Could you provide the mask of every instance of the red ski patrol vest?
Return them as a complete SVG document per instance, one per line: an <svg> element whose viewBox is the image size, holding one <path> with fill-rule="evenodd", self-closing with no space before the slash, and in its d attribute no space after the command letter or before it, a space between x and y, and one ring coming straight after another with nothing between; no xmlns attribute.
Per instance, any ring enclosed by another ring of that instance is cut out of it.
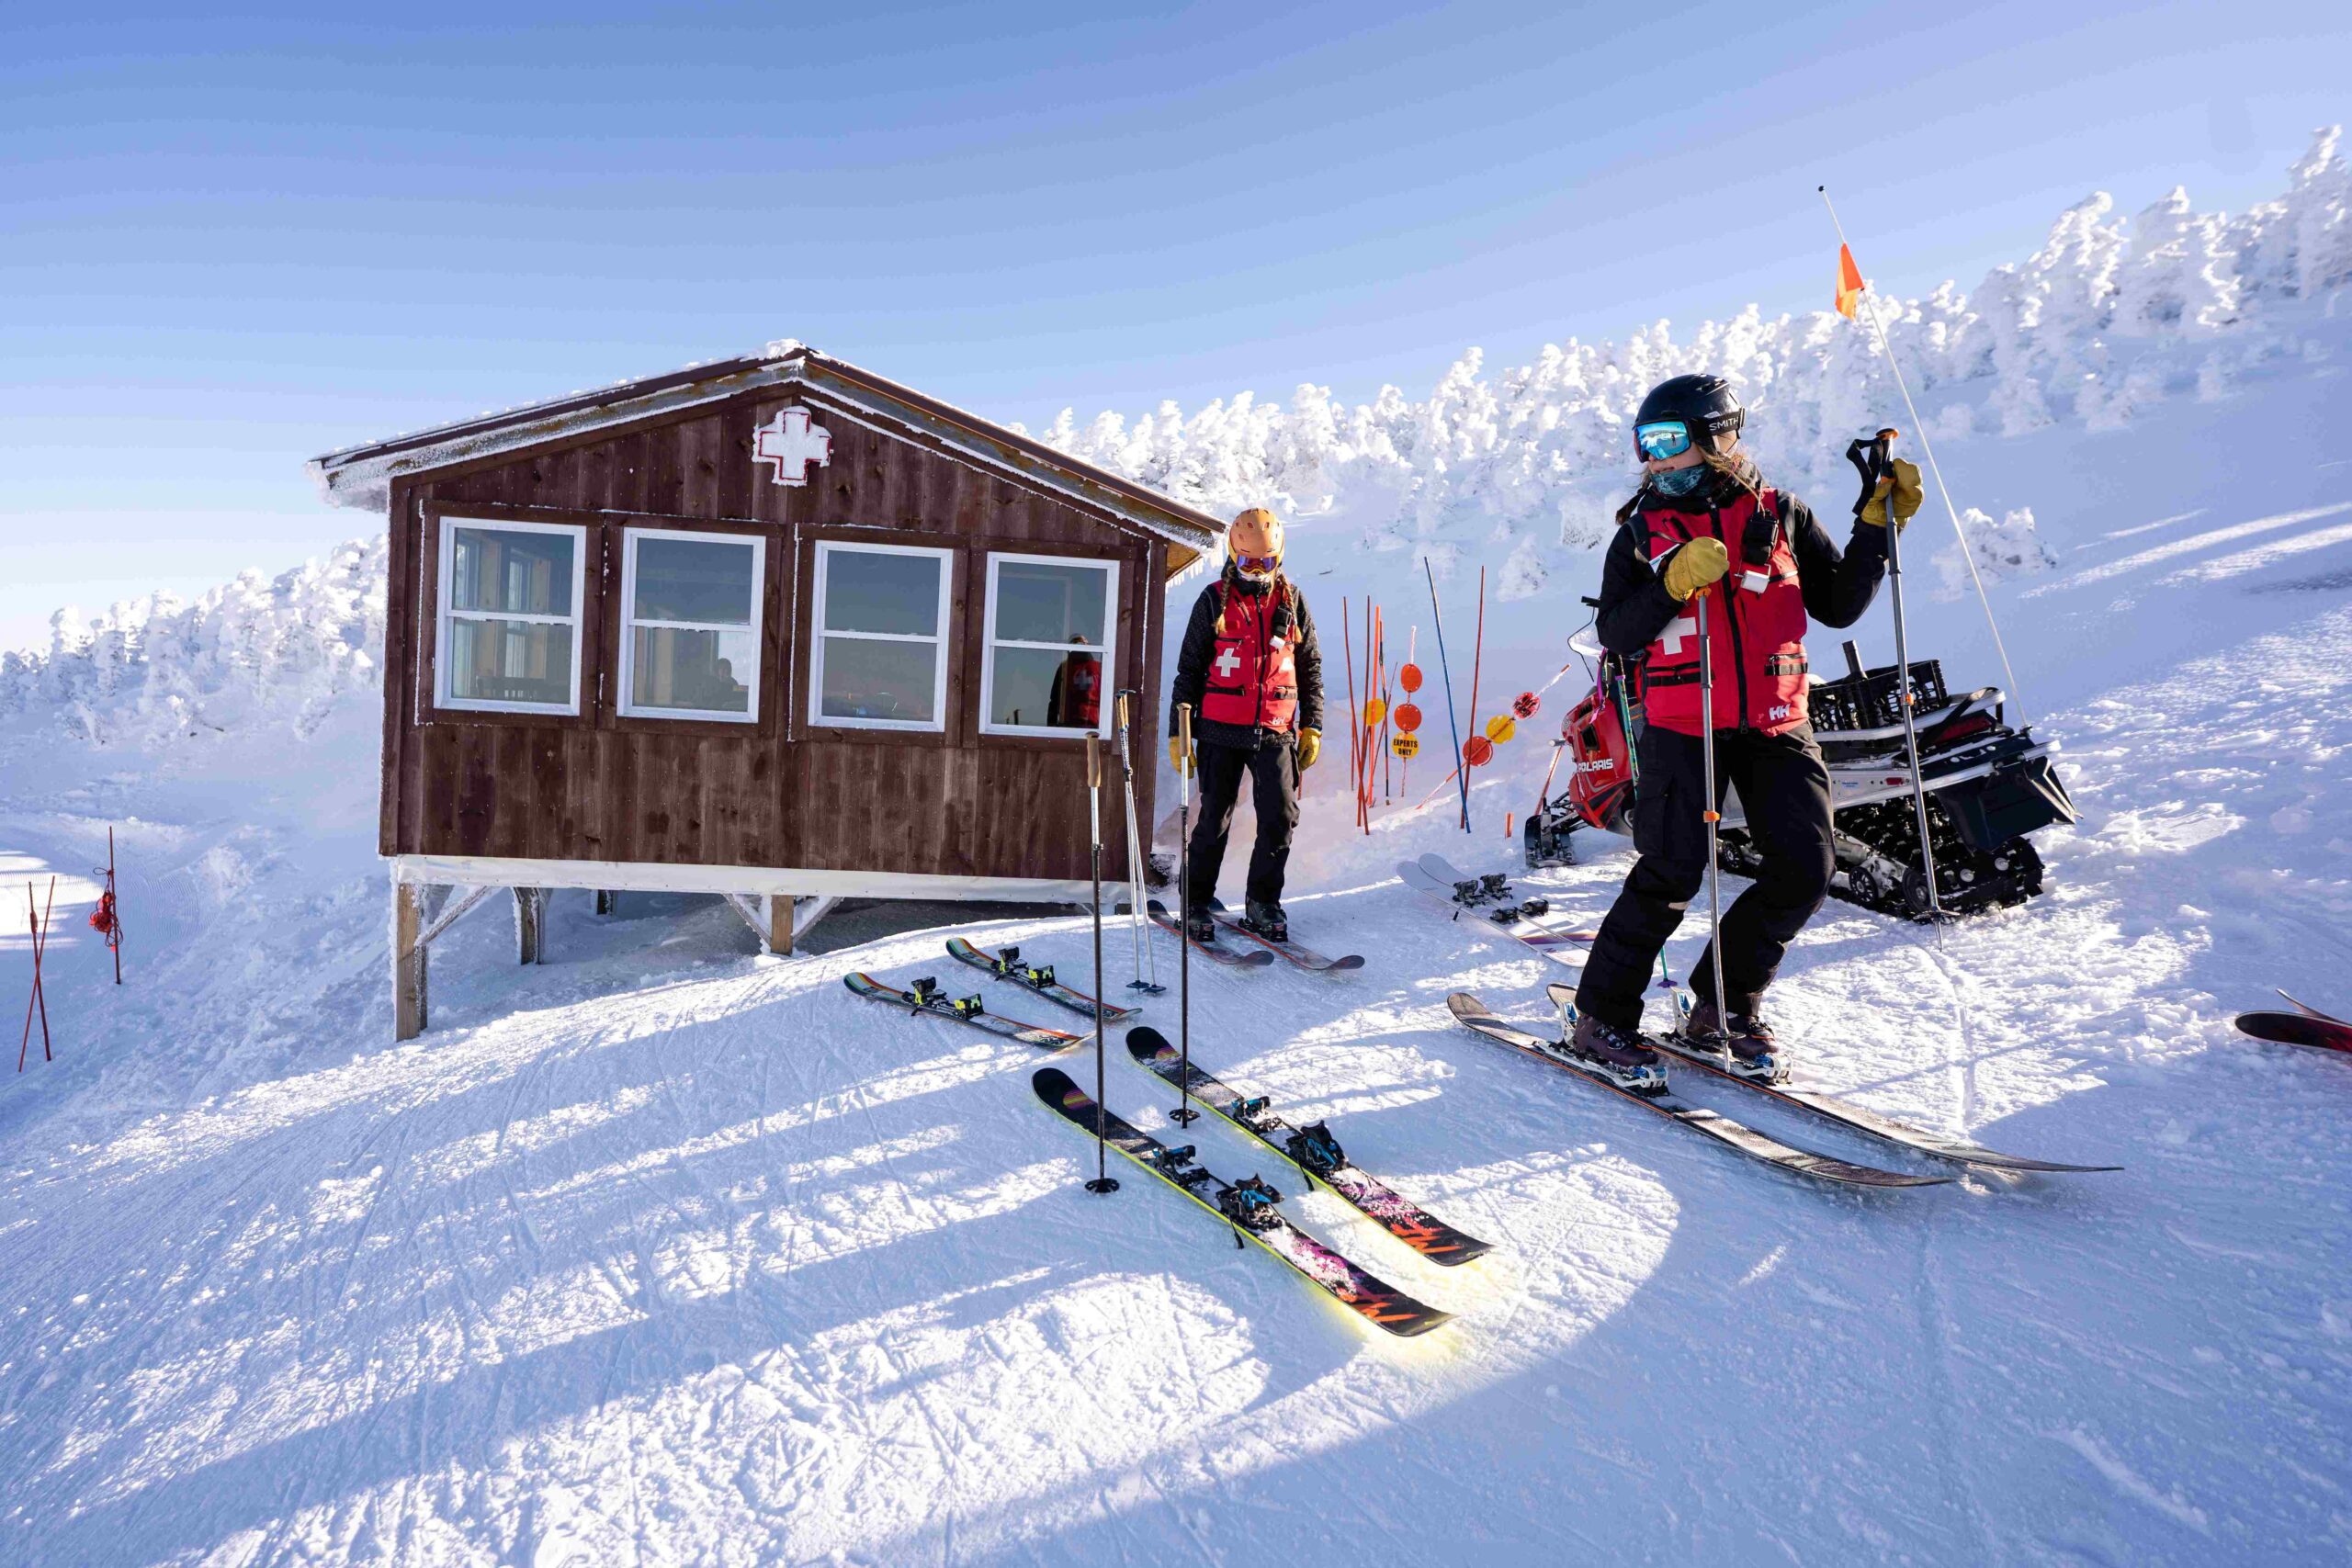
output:
<svg viewBox="0 0 2352 1568"><path fill-rule="evenodd" d="M1726 505L1703 513L1645 509L1634 519L1644 557L1658 570L1673 550L1690 538L1710 535L1723 541L1733 563L1730 573L1708 591L1713 689L1712 726L1716 730L1747 728L1773 736L1807 723L1807 661L1802 638L1807 627L1795 558L1785 529L1778 522L1778 496L1769 489L1754 496L1743 492ZM1701 677L1695 596L1648 648L1644 672L1645 719L1680 734L1701 733ZM1760 569L1746 560L1743 548L1751 519L1770 525L1770 557Z"/></svg>
<svg viewBox="0 0 2352 1568"><path fill-rule="evenodd" d="M1230 592L1222 578L1211 590L1217 597L1216 638L1207 669L1201 718L1227 725L1283 732L1292 728L1298 704L1294 659L1297 630L1296 589L1284 578L1278 578L1271 591L1261 595Z"/></svg>
<svg viewBox="0 0 2352 1568"><path fill-rule="evenodd" d="M1093 728L1099 725L1102 669L1101 659L1090 653L1075 652L1066 656L1060 670L1057 691L1052 694L1058 699L1057 708L1049 717L1049 722L1060 726Z"/></svg>

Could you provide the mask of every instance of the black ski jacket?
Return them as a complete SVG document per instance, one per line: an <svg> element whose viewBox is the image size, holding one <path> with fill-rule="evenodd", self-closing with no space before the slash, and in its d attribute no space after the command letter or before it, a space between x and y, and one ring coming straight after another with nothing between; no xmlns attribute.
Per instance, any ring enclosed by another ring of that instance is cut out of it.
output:
<svg viewBox="0 0 2352 1568"><path fill-rule="evenodd" d="M1885 571L1884 529L1858 521L1842 553L1806 505L1785 491L1778 491L1782 523L1798 562L1799 584L1808 619L1834 628L1850 626L1869 609ZM1606 556L1596 625L1597 638L1608 650L1638 659L1683 608L1665 589L1661 577L1642 556L1631 518L1611 541ZM1715 502L1703 498L1686 504L1704 509Z"/></svg>
<svg viewBox="0 0 2352 1568"><path fill-rule="evenodd" d="M1177 734L1176 708L1189 705L1193 711L1193 732L1196 742L1252 750L1263 742L1293 743L1295 737L1207 720L1199 716L1207 683L1207 667L1216 644L1216 582L1203 588L1193 605L1180 649L1172 685L1167 733ZM1295 728L1323 730L1324 703L1319 641L1303 591L1291 580L1297 595L1297 628L1293 658L1298 693ZM1261 595L1271 591L1271 584L1252 584L1229 569L1221 578L1228 592Z"/></svg>

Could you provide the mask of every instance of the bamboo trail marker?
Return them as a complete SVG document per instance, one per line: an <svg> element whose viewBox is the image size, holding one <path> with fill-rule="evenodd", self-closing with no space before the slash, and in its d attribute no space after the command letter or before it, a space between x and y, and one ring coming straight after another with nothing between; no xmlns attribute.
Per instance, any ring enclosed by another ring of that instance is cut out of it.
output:
<svg viewBox="0 0 2352 1568"><path fill-rule="evenodd" d="M23 1072L27 1061L31 1028L37 1011L43 1036L45 1063L53 1061L51 1031L47 1017L42 981L42 964L47 940L48 912L36 905L34 886L29 880L27 885L28 921L33 965L32 985L20 1049L18 1071ZM49 908L52 910L56 878L51 876L48 892Z"/></svg>

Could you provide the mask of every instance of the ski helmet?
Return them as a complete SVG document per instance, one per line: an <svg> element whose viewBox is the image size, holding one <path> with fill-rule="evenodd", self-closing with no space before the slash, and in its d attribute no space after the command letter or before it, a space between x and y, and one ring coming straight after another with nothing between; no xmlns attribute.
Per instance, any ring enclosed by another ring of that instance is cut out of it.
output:
<svg viewBox="0 0 2352 1568"><path fill-rule="evenodd" d="M1227 555L1245 574L1271 577L1279 567L1284 553L1283 524L1269 509L1253 507L1238 513L1227 530Z"/></svg>
<svg viewBox="0 0 2352 1568"><path fill-rule="evenodd" d="M1679 422L1685 426L1691 438L1712 451L1719 435L1738 433L1744 426L1745 412L1725 378L1710 374L1687 374L1668 378L1652 389L1641 402L1634 420L1636 458L1648 458L1640 433L1648 425Z"/></svg>

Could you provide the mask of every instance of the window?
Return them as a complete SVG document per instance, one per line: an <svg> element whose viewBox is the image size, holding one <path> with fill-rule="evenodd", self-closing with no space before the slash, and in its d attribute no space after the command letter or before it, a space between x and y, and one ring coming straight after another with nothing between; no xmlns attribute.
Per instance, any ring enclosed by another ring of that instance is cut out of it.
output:
<svg viewBox="0 0 2352 1568"><path fill-rule="evenodd" d="M1105 696L1115 689L1112 646L1118 596L1116 563L1030 555L991 554L989 566L988 638L983 674L982 730L990 733L1069 735L1101 729L1106 719Z"/></svg>
<svg viewBox="0 0 2352 1568"><path fill-rule="evenodd" d="M758 721L762 612L764 594L764 539L736 535L629 529L624 531L622 659L618 711L624 716L754 722Z"/></svg>
<svg viewBox="0 0 2352 1568"><path fill-rule="evenodd" d="M854 545L820 541L816 556L815 610L809 716L812 724L933 731L944 730L948 607L953 574L951 551L910 547Z"/></svg>
<svg viewBox="0 0 2352 1568"><path fill-rule="evenodd" d="M579 713L582 579L585 552L584 530L577 526L443 517L440 552L440 614L436 705L444 708L567 714Z"/></svg>

